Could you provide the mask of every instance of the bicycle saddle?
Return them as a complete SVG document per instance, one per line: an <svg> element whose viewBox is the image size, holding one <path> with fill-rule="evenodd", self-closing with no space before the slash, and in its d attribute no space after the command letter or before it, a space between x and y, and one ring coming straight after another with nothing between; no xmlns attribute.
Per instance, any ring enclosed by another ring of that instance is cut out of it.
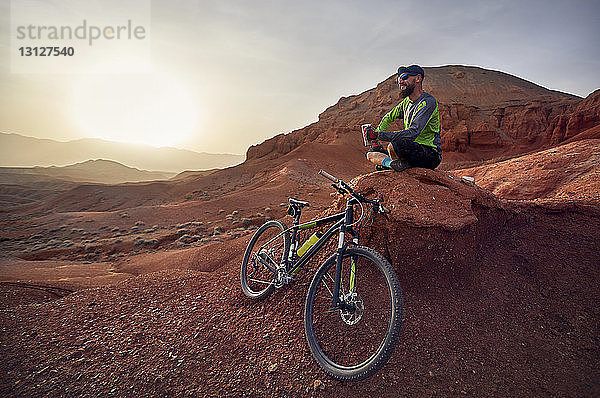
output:
<svg viewBox="0 0 600 398"><path fill-rule="evenodd" d="M309 206L309 203L304 201L297 200L292 198L289 198L289 201L290 205L295 205L300 207L300 208L304 207Z"/></svg>

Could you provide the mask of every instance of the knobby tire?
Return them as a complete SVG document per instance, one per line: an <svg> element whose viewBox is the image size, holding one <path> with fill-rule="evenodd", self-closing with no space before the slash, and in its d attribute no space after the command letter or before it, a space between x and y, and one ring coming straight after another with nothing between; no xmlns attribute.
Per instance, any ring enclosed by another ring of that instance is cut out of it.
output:
<svg viewBox="0 0 600 398"><path fill-rule="evenodd" d="M275 288L274 281L276 275L261 262L266 261L275 269L289 253L290 241L289 232L284 232L288 229L285 224L278 220L271 220L260 226L249 242L243 258L240 275L242 291L247 297L258 300L262 300L271 294Z"/></svg>
<svg viewBox="0 0 600 398"><path fill-rule="evenodd" d="M403 308L401 288L396 274L391 265L381 254L367 247L356 246L346 249L343 257L340 296L347 298L356 309L352 311L331 310L331 303L336 263L336 254L329 257L319 268L310 285L305 304L305 316L304 323L306 336L312 355L323 370L330 376L339 380L362 380L371 376L387 363L393 352L399 338L403 317ZM350 288L351 284L350 280L352 259L356 262L354 277L354 295Z"/></svg>

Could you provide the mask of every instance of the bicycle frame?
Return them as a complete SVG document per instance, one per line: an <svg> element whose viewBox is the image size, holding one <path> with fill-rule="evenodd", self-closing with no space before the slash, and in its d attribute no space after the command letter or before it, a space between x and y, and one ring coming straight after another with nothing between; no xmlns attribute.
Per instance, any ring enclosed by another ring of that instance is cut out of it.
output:
<svg viewBox="0 0 600 398"><path fill-rule="evenodd" d="M350 233L353 238L352 243L358 245L359 233L352 228L353 218L353 205L359 203L355 198L348 198L345 211L337 214L300 224L301 209L295 214L293 226L282 232L264 244L268 244L282 235L291 231L292 235L290 248L283 265L287 274L292 275L309 262L316 253L320 251L335 233L339 231L339 236L337 252L335 277L334 284L334 292L332 302L332 309L336 309L341 306L344 307L344 303L339 301L339 295L341 275L341 267L344 251L349 243L344 243L346 233ZM296 252L298 244L296 240L298 231L322 226L331 222L335 222L314 245L310 247L306 253L298 259ZM354 286L355 264L352 264L351 289ZM278 271L265 262L264 265L277 275Z"/></svg>
<svg viewBox="0 0 600 398"><path fill-rule="evenodd" d="M399 339L403 313L402 294L398 278L391 264L383 255L372 248L359 245L359 235L363 228L372 226L375 214L381 214L389 221L387 214L391 212L382 204L383 198L370 199L355 191L349 184L322 170L317 173L332 182L332 186L339 194L348 195L345 210L329 216L300 223L302 210L310 203L290 198L287 213L294 221L289 229L281 220L268 220L260 226L248 242L241 264L240 282L243 294L250 299L263 300L284 285L293 283L300 268L310 264L317 269L308 288L304 308L304 328L308 344L313 357L321 368L330 376L339 380L362 380L374 374L388 361ZM354 220L355 204L360 206L360 217ZM340 236L337 245L331 240L336 233ZM330 339L338 335L341 339Z"/></svg>

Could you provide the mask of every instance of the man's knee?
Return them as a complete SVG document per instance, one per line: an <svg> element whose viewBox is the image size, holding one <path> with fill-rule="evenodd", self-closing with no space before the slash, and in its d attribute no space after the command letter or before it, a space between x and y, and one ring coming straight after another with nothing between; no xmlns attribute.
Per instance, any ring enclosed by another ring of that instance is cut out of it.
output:
<svg viewBox="0 0 600 398"><path fill-rule="evenodd" d="M374 162L376 156L376 152L367 152L366 155L367 160L371 161L369 162Z"/></svg>
<svg viewBox="0 0 600 398"><path fill-rule="evenodd" d="M391 158L398 158L398 156L395 152L393 146L394 145L390 142L388 145L387 149L389 154Z"/></svg>
<svg viewBox="0 0 600 398"><path fill-rule="evenodd" d="M380 152L367 152L366 156L368 160L372 163L377 164L381 164L382 160L386 158L388 156L387 155Z"/></svg>

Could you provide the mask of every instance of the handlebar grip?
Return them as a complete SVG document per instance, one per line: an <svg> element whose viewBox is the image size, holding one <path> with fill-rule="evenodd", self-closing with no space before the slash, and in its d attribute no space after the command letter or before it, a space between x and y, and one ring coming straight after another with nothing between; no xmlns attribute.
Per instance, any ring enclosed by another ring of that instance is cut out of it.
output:
<svg viewBox="0 0 600 398"><path fill-rule="evenodd" d="M339 179L335 177L321 169L320 169L318 173L319 174L330 180L334 183L338 183L339 181Z"/></svg>

